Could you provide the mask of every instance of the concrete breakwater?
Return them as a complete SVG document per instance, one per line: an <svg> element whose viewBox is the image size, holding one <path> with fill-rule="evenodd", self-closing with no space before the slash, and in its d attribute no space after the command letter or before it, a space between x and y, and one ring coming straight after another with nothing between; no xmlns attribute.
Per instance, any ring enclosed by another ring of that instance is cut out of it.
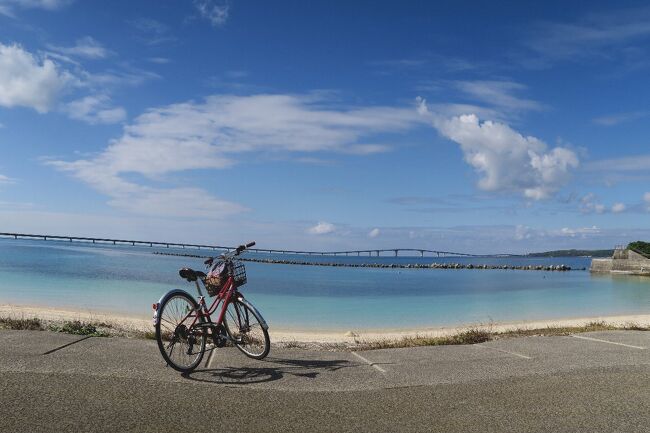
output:
<svg viewBox="0 0 650 433"><path fill-rule="evenodd" d="M615 250L614 254L612 258L598 259L593 259L590 270L591 272L596 273L625 274L631 275L650 276L650 259L636 252L629 249L619 249Z"/></svg>
<svg viewBox="0 0 650 433"><path fill-rule="evenodd" d="M385 268L408 269L472 269L495 270L519 270L542 271L557 271L586 270L586 268L573 269L569 266L563 264L559 265L500 265L449 263L440 263L436 262L428 264L398 264L376 263L340 263L316 262L296 260L290 260L247 258L240 258L239 260L250 262L273 264L312 266L342 267L363 268ZM179 253L157 252L153 252L153 254L175 256L198 258L209 258L209 256Z"/></svg>

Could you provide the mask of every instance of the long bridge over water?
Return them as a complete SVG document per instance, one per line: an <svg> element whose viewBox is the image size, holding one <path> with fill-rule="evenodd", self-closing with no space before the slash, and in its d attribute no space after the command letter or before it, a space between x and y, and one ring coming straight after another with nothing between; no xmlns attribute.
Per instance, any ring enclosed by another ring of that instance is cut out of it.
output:
<svg viewBox="0 0 650 433"><path fill-rule="evenodd" d="M377 256L419 256L423 257L427 255L441 257L502 257L513 256L508 254L484 255L416 248L369 249L340 251L308 251L273 249L256 248L250 248L249 251L260 253L277 254L290 254L314 256ZM0 233L0 238L52 240L98 244L142 246L166 248L209 250L223 250L227 251L234 250L234 246L228 246L151 241L116 239L70 236L16 233Z"/></svg>

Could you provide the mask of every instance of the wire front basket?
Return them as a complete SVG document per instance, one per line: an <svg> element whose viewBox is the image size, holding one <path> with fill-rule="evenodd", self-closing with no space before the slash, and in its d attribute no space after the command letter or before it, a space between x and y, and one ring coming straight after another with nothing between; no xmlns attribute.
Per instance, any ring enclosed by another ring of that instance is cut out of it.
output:
<svg viewBox="0 0 650 433"><path fill-rule="evenodd" d="M239 287L246 284L247 280L245 268L243 261L233 261L233 276L235 287Z"/></svg>

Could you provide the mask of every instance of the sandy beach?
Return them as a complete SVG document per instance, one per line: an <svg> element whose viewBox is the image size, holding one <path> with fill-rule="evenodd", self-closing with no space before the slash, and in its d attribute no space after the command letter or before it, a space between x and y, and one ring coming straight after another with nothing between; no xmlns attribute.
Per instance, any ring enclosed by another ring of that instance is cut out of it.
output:
<svg viewBox="0 0 650 433"><path fill-rule="evenodd" d="M650 326L650 314L637 315L596 316L588 317L508 322L470 323L460 326L438 327L411 329L351 329L346 331L316 330L303 331L299 330L275 328L271 322L269 331L273 342L280 343L321 343L328 344L351 343L355 341L390 341L399 340L406 337L440 337L453 335L468 329L483 329L493 332L505 332L513 330L539 329L550 327L578 327L594 322L603 322L616 326L623 326L632 324L644 326ZM0 308L0 317L25 318L38 318L42 320L55 322L60 321L78 320L84 322L106 323L125 330L142 331L149 331L153 329L151 319L113 314L99 311L82 310L71 310L6 304L2 304Z"/></svg>

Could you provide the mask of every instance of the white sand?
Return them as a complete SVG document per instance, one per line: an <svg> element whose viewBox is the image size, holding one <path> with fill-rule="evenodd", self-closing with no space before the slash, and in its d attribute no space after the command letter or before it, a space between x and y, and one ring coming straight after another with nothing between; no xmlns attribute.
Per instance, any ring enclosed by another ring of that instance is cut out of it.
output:
<svg viewBox="0 0 650 433"><path fill-rule="evenodd" d="M406 337L434 337L452 335L470 328L479 328L494 332L501 332L518 329L537 329L549 327L561 327L582 326L592 322L605 322L612 325L619 326L633 324L643 326L650 326L650 314L642 315L599 316L589 317L545 320L493 323L482 323L468 324L464 326L409 329L381 329L338 331L305 331L274 328L271 322L269 331L273 342L320 343L352 343L356 341L398 340ZM35 317L49 321L77 320L108 323L127 330L151 331L153 328L151 319L147 319L92 311L77 311L53 308L47 308L6 304L0 306L0 316L18 318L31 318Z"/></svg>

